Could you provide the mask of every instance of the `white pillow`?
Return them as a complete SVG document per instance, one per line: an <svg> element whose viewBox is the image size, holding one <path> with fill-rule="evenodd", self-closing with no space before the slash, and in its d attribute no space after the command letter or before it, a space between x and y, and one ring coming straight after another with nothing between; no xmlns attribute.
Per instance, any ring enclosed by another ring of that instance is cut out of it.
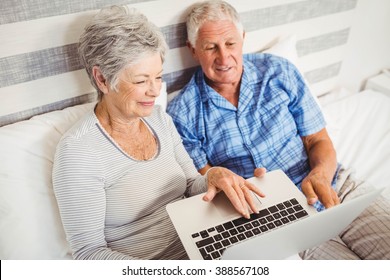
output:
<svg viewBox="0 0 390 280"><path fill-rule="evenodd" d="M52 165L56 146L62 135L66 131L83 115L95 105L91 104L80 105L34 117L30 120L17 123L0 128L0 152L1 156L0 169L0 259L70 259L71 255L69 250L52 187Z"/></svg>
<svg viewBox="0 0 390 280"><path fill-rule="evenodd" d="M160 91L160 95L156 98L155 103L155 105L157 105L161 106L164 111L166 110L167 102L167 92L166 83L164 82L163 81L162 86Z"/></svg>
<svg viewBox="0 0 390 280"><path fill-rule="evenodd" d="M299 58L297 53L296 44L297 42L296 35L290 35L288 36L279 38L277 42L269 48L262 51L264 53L268 53L276 55L287 59L296 66L301 73L302 73L302 69L300 65L299 64Z"/></svg>

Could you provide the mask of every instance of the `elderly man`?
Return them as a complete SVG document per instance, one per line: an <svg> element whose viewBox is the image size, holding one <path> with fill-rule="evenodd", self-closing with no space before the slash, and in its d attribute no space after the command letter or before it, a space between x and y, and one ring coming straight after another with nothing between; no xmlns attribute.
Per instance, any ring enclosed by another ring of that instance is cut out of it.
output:
<svg viewBox="0 0 390 280"><path fill-rule="evenodd" d="M298 70L286 60L275 56L264 54L243 54L242 49L245 33L237 12L232 6L223 1L205 1L194 5L187 18L188 47L200 66L184 89L168 106L168 112L172 117L186 148L199 172L203 174L213 166L223 166L246 178L258 175L266 170L282 169L296 185L306 195L308 203L313 205L320 211L338 204L344 200L350 199L364 192L364 185L352 179L350 172L337 163L335 150L326 130L323 116ZM300 254L303 258L322 259L377 259L390 257L390 203L381 197L375 204L370 207L338 237L318 247ZM375 226L365 226L366 222L375 223Z"/></svg>

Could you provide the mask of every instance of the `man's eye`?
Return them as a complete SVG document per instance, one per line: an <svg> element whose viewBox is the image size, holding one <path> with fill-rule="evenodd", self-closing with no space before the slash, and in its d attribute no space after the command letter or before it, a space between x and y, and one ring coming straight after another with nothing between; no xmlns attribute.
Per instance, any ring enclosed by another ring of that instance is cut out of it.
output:
<svg viewBox="0 0 390 280"><path fill-rule="evenodd" d="M216 48L213 46L209 47L204 48L208 51L209 50L214 50Z"/></svg>

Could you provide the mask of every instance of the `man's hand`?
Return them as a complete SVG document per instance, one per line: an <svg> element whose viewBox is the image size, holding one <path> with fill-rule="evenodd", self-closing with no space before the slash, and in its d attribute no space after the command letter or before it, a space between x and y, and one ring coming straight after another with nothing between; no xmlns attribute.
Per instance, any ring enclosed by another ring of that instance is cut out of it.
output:
<svg viewBox="0 0 390 280"><path fill-rule="evenodd" d="M219 191L223 191L237 211L246 218L250 217L248 206L254 213L259 211L256 206L252 198L251 193L252 192L256 193L258 196L263 197L265 196L256 186L251 183L247 181L242 177L227 169L222 167L212 167L207 173L208 190L203 199L206 201L211 201ZM258 174L258 175L263 176L265 172L265 169L254 172Z"/></svg>
<svg viewBox="0 0 390 280"><path fill-rule="evenodd" d="M312 205L319 199L326 209L340 203L338 196L331 186L331 182L337 167L336 153L334 149L333 144L325 128L324 128L316 133L302 137L302 140L309 158L311 170L307 177L302 182L302 192L306 195L308 203Z"/></svg>
<svg viewBox="0 0 390 280"><path fill-rule="evenodd" d="M255 177L259 177L259 178L264 176L266 173L266 168L262 167L258 168L257 167L254 171L254 175Z"/></svg>
<svg viewBox="0 0 390 280"><path fill-rule="evenodd" d="M321 174L320 172L316 172L312 171L308 175L302 182L302 190L305 195L307 199L308 204L313 205L319 199L321 203L326 207L324 208L329 208L338 204L340 204L340 201L335 190L331 186L328 180L325 175Z"/></svg>

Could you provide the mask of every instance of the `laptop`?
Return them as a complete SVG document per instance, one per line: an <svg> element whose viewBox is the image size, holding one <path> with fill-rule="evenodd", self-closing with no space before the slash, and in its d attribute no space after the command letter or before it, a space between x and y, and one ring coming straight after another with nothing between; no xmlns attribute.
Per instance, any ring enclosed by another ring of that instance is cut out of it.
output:
<svg viewBox="0 0 390 280"><path fill-rule="evenodd" d="M199 260L224 259L228 260L273 259L288 259L300 252L318 245L336 236L349 224L381 193L384 189L374 189L369 193L320 212L308 204L305 196L294 184L282 170L268 171L264 177L247 179L262 190L265 194L266 198L260 198L253 193L253 197L259 209L259 213L251 213L251 218L247 219L238 214L224 194L220 192L210 203L202 200L203 194L198 195L168 204L166 208L171 220L190 259Z"/></svg>

